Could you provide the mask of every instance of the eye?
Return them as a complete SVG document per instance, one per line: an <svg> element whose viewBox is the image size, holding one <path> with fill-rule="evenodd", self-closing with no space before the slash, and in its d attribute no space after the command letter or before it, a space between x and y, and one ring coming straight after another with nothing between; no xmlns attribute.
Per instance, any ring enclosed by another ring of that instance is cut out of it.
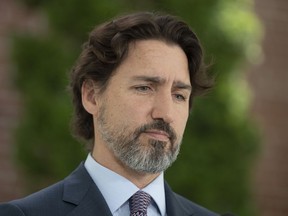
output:
<svg viewBox="0 0 288 216"><path fill-rule="evenodd" d="M136 86L135 89L140 92L146 92L152 90L149 86Z"/></svg>
<svg viewBox="0 0 288 216"><path fill-rule="evenodd" d="M176 94L174 95L176 99L176 100L181 101L186 101L186 97L184 95L180 94Z"/></svg>

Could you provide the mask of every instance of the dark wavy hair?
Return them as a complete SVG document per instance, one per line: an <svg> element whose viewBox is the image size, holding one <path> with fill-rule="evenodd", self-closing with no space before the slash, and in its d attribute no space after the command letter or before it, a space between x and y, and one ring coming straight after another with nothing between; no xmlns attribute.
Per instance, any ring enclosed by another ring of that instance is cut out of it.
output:
<svg viewBox="0 0 288 216"><path fill-rule="evenodd" d="M81 94L81 86L85 80L92 80L102 93L106 89L109 79L116 69L124 60L129 50L129 44L134 41L140 40L155 39L163 41L170 44L175 44L180 46L187 56L189 67L190 79L192 86L192 92L190 100L190 109L192 105L192 98L197 95L204 93L212 87L212 84L206 73L206 68L203 59L203 52L199 41L197 37L187 24L176 17L171 15L165 14L146 12L140 12L132 14L125 15L96 27L91 32L88 41L83 44L83 50L71 72L70 81L70 88L73 96L74 112L75 110L73 123L74 135L88 141L94 140L94 129L92 115L87 112L82 105Z"/></svg>

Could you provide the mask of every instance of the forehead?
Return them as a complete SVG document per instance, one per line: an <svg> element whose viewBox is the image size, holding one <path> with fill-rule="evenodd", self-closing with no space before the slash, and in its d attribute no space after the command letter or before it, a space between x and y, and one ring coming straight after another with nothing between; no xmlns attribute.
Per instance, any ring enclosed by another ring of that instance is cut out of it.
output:
<svg viewBox="0 0 288 216"><path fill-rule="evenodd" d="M141 40L133 42L129 46L129 50L127 56L117 69L115 75L120 75L126 77L142 75L156 76L166 80L177 81L186 82L184 83L190 84L190 79L188 65L188 61L186 56L184 52L178 45L172 44L168 44L162 41L156 40Z"/></svg>

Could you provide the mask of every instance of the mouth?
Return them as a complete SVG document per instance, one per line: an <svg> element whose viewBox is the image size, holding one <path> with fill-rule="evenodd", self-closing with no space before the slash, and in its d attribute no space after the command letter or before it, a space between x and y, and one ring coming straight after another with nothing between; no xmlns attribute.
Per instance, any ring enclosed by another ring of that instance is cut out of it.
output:
<svg viewBox="0 0 288 216"><path fill-rule="evenodd" d="M170 140L170 137L168 133L164 131L160 130L148 130L143 133L145 134L149 137L153 139L161 141L166 142Z"/></svg>

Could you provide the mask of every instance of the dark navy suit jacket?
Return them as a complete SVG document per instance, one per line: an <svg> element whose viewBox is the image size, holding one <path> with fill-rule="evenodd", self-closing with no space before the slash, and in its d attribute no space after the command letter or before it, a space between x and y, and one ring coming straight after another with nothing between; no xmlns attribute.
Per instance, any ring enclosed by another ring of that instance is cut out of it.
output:
<svg viewBox="0 0 288 216"><path fill-rule="evenodd" d="M62 181L22 199L16 200L6 203L0 204L0 216L112 216L112 215L101 193L88 173L82 162L75 171ZM200 206L173 192L166 182L165 185L166 207L167 216L216 216L218 215Z"/></svg>

